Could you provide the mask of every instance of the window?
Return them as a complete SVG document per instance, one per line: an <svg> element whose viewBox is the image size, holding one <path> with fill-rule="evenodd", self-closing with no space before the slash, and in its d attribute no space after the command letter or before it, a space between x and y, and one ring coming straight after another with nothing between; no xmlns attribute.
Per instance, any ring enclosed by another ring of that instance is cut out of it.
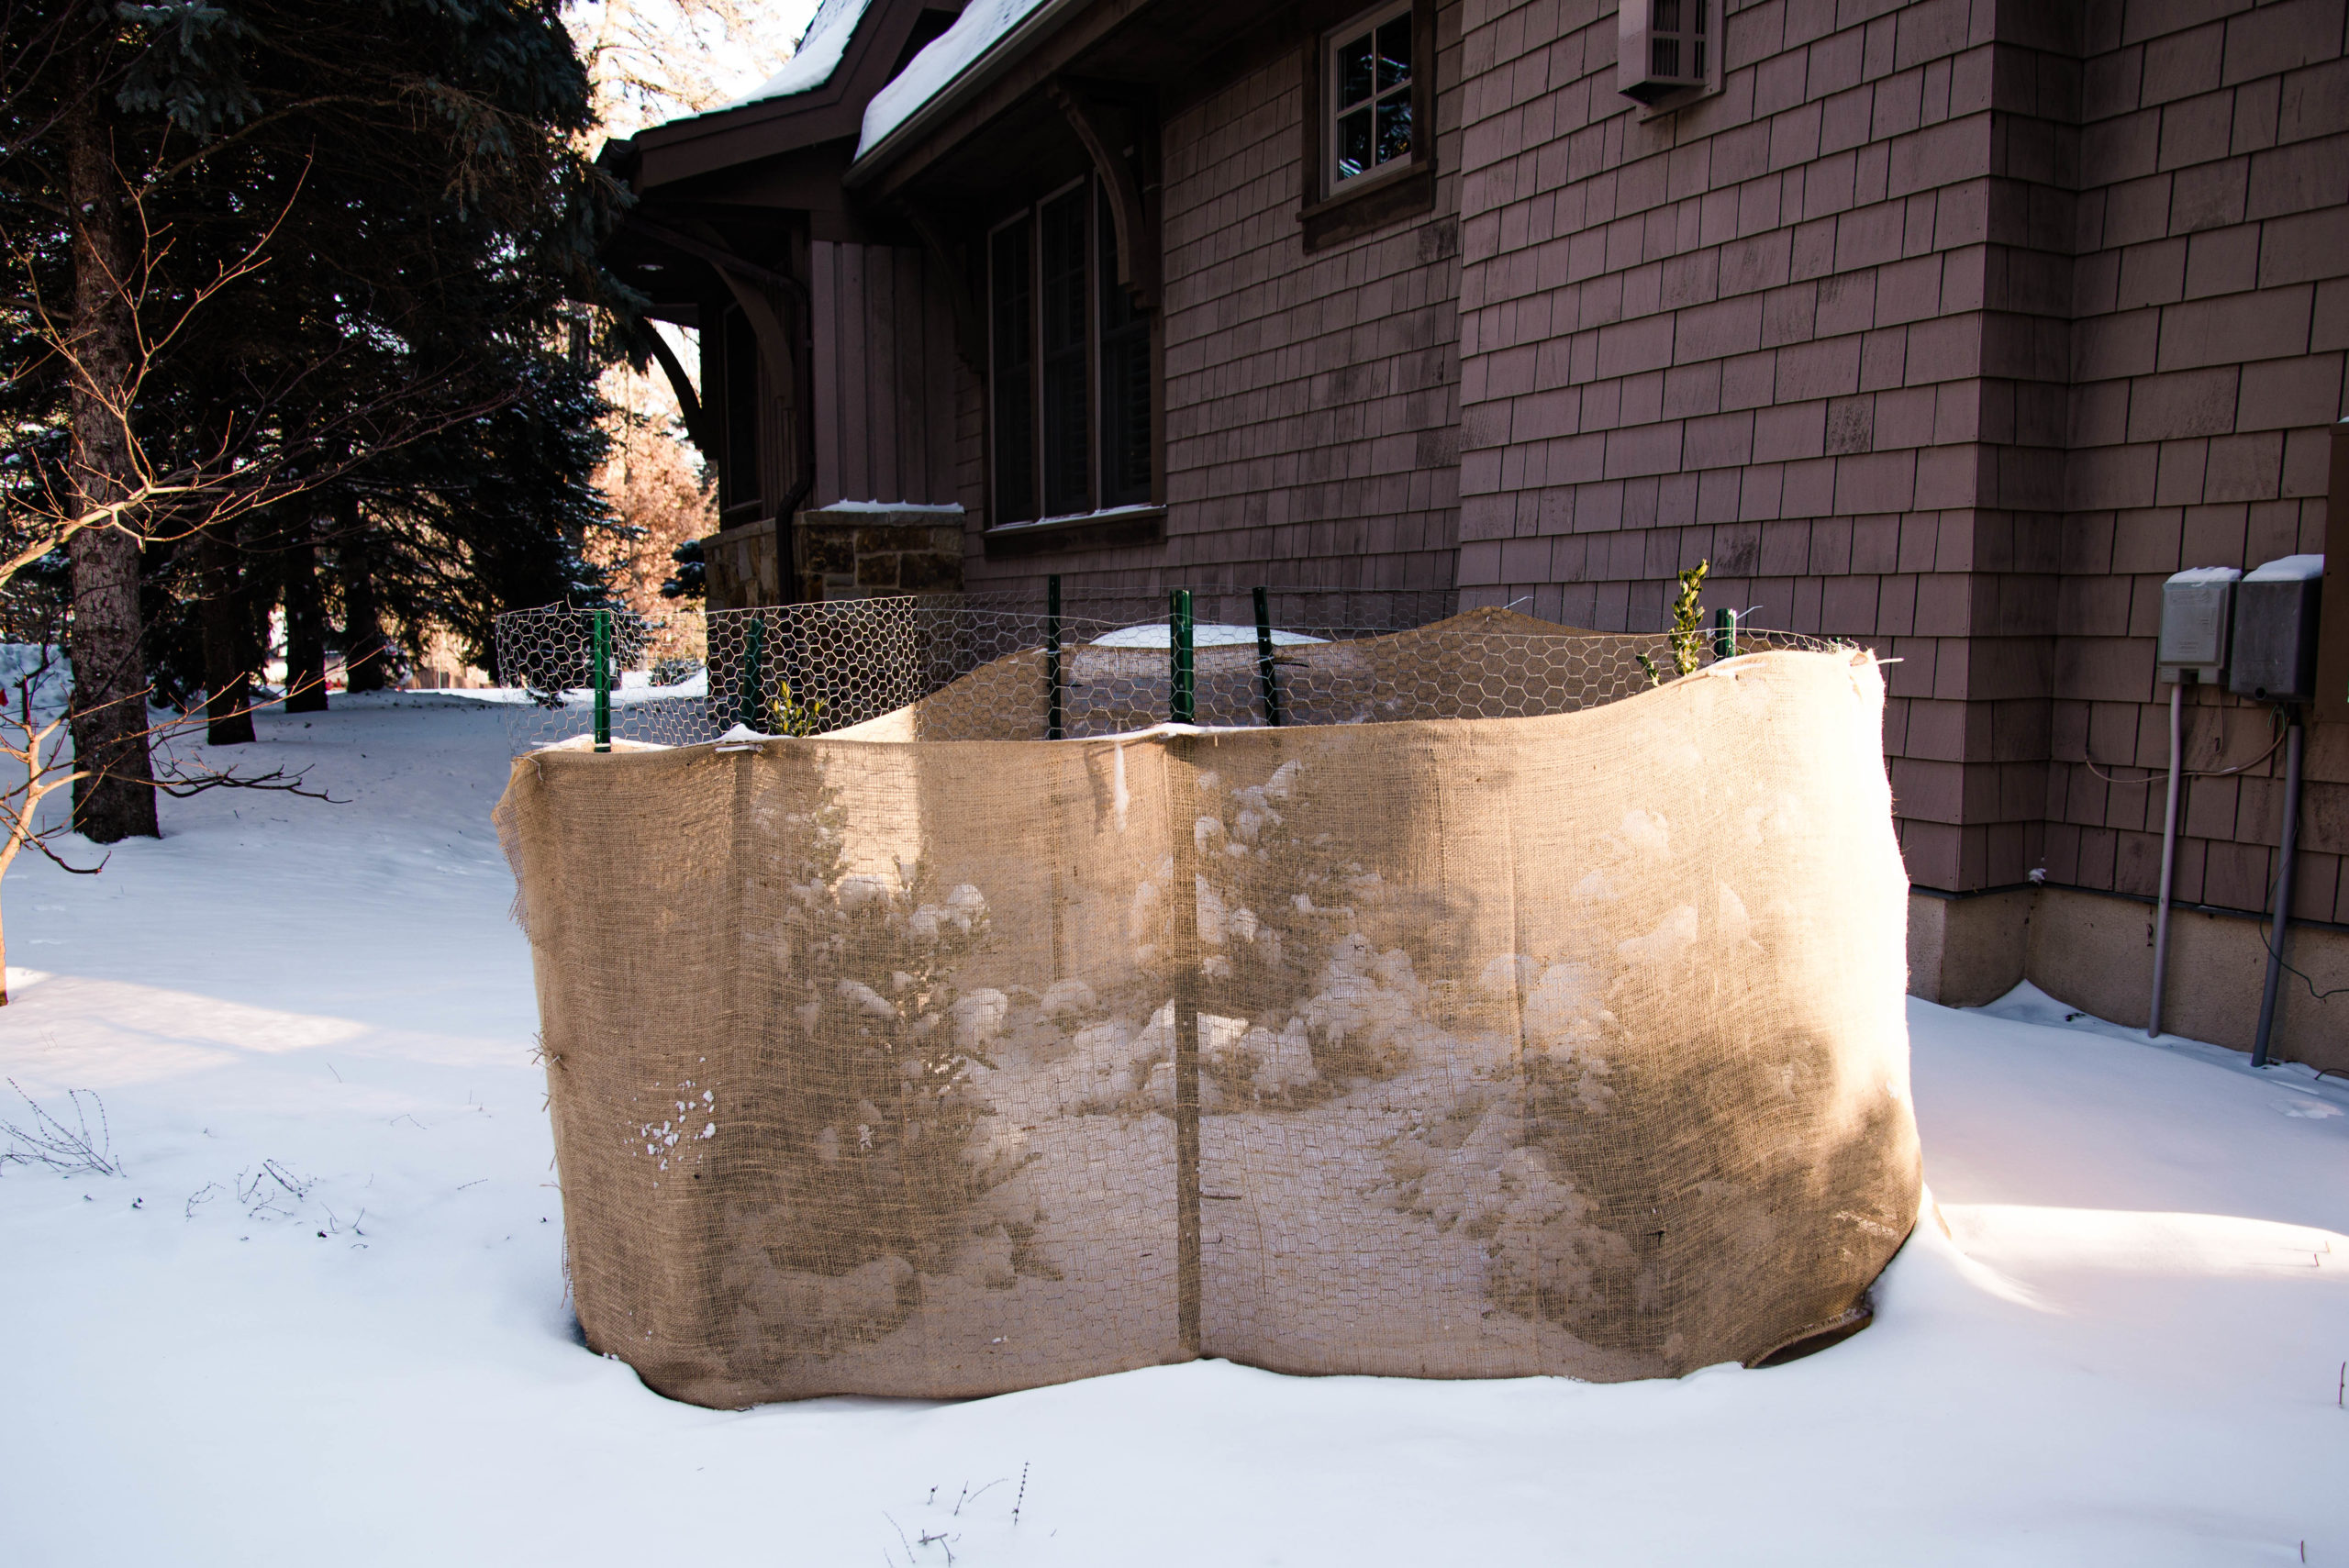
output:
<svg viewBox="0 0 2349 1568"><path fill-rule="evenodd" d="M1088 176L996 228L988 240L990 409L993 503L991 522L998 526L1150 503L1153 493L1151 319L1119 283L1115 231L1106 193Z"/></svg>
<svg viewBox="0 0 2349 1568"><path fill-rule="evenodd" d="M1330 35L1326 47L1328 191L1334 195L1351 180L1408 165L1414 153L1414 26L1411 5L1407 3L1370 13Z"/></svg>
<svg viewBox="0 0 2349 1568"><path fill-rule="evenodd" d="M1137 306L1130 292L1113 282L1118 275L1115 228L1104 190L1097 206L1096 228L1100 248L1099 330L1102 487L1107 506L1140 505L1152 499L1152 448L1150 316Z"/></svg>
<svg viewBox="0 0 2349 1568"><path fill-rule="evenodd" d="M757 508L762 498L758 453L759 413L759 350L754 328L739 306L728 306L723 314L721 326L722 390L725 429L721 506L728 517Z"/></svg>
<svg viewBox="0 0 2349 1568"><path fill-rule="evenodd" d="M1301 239L1308 253L1430 214L1436 205L1435 83L1439 63L1434 39L1435 0L1393 0L1319 36L1313 48L1297 52L1303 67Z"/></svg>
<svg viewBox="0 0 2349 1568"><path fill-rule="evenodd" d="M990 319L996 521L1035 518L1035 488L1032 277L1030 225L1023 218L996 230L990 242L991 311Z"/></svg>
<svg viewBox="0 0 2349 1568"><path fill-rule="evenodd" d="M1089 361L1088 191L1082 183L1040 207L1040 361L1041 373L1043 506L1047 516L1065 516L1092 510L1091 458L1088 425Z"/></svg>

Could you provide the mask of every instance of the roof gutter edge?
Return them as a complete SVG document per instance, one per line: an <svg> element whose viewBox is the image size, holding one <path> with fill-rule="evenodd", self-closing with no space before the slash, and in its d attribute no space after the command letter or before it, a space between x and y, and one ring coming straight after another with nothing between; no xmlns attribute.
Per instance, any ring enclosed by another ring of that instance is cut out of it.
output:
<svg viewBox="0 0 2349 1568"><path fill-rule="evenodd" d="M1028 55L1069 15L1090 4L1092 0L1045 0L961 72L897 125L871 149L852 161L841 182L852 190L869 184L934 124L963 106Z"/></svg>

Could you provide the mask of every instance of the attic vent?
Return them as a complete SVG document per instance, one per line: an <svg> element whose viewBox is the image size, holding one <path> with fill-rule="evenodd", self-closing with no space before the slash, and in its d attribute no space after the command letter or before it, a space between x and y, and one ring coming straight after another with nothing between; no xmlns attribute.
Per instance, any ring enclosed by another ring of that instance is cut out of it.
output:
<svg viewBox="0 0 2349 1568"><path fill-rule="evenodd" d="M1648 106L1666 97L1709 85L1714 40L1712 0L1619 0L1619 92Z"/></svg>

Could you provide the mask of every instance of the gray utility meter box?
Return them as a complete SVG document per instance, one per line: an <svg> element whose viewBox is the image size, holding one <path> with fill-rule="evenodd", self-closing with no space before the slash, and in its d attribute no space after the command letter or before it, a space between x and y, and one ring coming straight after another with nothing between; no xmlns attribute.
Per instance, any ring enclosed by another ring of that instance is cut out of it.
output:
<svg viewBox="0 0 2349 1568"><path fill-rule="evenodd" d="M2307 702L2315 696L2321 594L2325 558L2318 553L2283 557L2256 567L2237 584L2228 688L2238 695L2271 702Z"/></svg>
<svg viewBox="0 0 2349 1568"><path fill-rule="evenodd" d="M2188 681L2217 684L2222 678L2227 662L2233 597L2241 573L2232 567L2207 567L2185 570L2169 577L2164 584L2157 645L2157 674L2160 681L2174 684Z"/></svg>

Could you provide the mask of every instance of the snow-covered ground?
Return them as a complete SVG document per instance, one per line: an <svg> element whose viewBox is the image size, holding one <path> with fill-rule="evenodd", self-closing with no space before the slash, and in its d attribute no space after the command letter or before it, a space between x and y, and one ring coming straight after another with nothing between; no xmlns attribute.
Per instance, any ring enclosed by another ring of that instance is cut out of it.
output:
<svg viewBox="0 0 2349 1568"><path fill-rule="evenodd" d="M2336 1403L2349 1334L2349 1089L2181 1040L2154 1046L2027 991L1980 1013L1911 1004L1916 1091L1931 1184L1951 1234L1928 1222L1885 1276L1875 1327L1831 1351L1781 1368L1626 1385L1291 1379L1211 1362L953 1405L834 1399L725 1414L669 1403L579 1345L564 1300L527 945L505 914L512 888L486 817L505 776L504 717L459 696L339 697L328 716L264 716L250 761L304 764L346 805L228 794L164 806L167 839L118 847L99 877L21 862L4 887L14 1003L0 1013L0 1069L56 1115L73 1088L100 1095L120 1177L0 1169L0 1562L14 1564L928 1563L1127 1565L1575 1562L2349 1563L2349 1410ZM25 1103L0 1087L0 1120L28 1122Z"/></svg>

